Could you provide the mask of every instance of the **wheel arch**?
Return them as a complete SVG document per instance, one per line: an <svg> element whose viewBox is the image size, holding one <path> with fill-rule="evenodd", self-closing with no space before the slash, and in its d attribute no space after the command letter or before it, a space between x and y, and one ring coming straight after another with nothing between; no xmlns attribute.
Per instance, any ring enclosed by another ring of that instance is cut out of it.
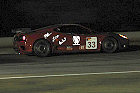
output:
<svg viewBox="0 0 140 93"><path fill-rule="evenodd" d="M114 38L117 42L118 46L117 47L118 51L120 48L120 42L118 38L114 36L108 36L104 37L104 39L102 41L102 42L107 38ZM101 52L103 50L102 48L102 44L104 43L101 43Z"/></svg>
<svg viewBox="0 0 140 93"><path fill-rule="evenodd" d="M48 40L43 38L38 38L40 39L36 39L33 44L32 51L34 46L34 45L37 41L41 40L45 40L46 41L50 44L51 48L51 52L53 52L53 47L52 43Z"/></svg>

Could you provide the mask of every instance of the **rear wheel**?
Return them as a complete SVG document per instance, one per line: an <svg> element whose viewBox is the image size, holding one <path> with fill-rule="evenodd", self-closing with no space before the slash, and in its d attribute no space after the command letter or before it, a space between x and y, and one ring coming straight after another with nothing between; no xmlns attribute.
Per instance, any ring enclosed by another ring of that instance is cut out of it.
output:
<svg viewBox="0 0 140 93"><path fill-rule="evenodd" d="M40 40L36 41L33 47L33 50L36 56L45 57L45 56L49 56L51 52L51 47L49 42L45 40Z"/></svg>
<svg viewBox="0 0 140 93"><path fill-rule="evenodd" d="M108 53L112 53L117 51L118 47L118 45L117 40L112 37L108 37L107 39L106 37L102 43L102 51Z"/></svg>

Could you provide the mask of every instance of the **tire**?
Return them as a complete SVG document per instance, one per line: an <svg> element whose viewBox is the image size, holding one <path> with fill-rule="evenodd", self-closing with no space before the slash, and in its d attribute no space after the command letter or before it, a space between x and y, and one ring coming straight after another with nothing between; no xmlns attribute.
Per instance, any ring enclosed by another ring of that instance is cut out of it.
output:
<svg viewBox="0 0 140 93"><path fill-rule="evenodd" d="M51 47L49 42L45 40L39 40L35 42L33 48L34 53L36 56L43 57L50 56L51 52Z"/></svg>
<svg viewBox="0 0 140 93"><path fill-rule="evenodd" d="M112 53L117 51L118 47L118 43L116 39L112 37L107 37L109 38L105 38L103 41L102 46L102 51L108 53Z"/></svg>

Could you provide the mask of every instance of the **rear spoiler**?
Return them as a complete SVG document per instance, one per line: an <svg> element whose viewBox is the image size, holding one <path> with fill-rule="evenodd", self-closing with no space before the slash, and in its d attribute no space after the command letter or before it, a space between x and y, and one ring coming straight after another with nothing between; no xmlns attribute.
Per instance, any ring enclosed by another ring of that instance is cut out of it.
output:
<svg viewBox="0 0 140 93"><path fill-rule="evenodd" d="M27 33L32 32L31 28L19 28L18 29L14 29L13 28L12 33Z"/></svg>

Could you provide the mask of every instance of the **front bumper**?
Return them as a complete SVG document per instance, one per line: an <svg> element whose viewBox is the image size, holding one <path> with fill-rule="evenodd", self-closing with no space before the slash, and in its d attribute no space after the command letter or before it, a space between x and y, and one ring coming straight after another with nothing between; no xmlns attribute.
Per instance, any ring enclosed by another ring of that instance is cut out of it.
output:
<svg viewBox="0 0 140 93"><path fill-rule="evenodd" d="M129 48L129 39L122 39L124 40L121 39L120 41L119 50L124 50Z"/></svg>

